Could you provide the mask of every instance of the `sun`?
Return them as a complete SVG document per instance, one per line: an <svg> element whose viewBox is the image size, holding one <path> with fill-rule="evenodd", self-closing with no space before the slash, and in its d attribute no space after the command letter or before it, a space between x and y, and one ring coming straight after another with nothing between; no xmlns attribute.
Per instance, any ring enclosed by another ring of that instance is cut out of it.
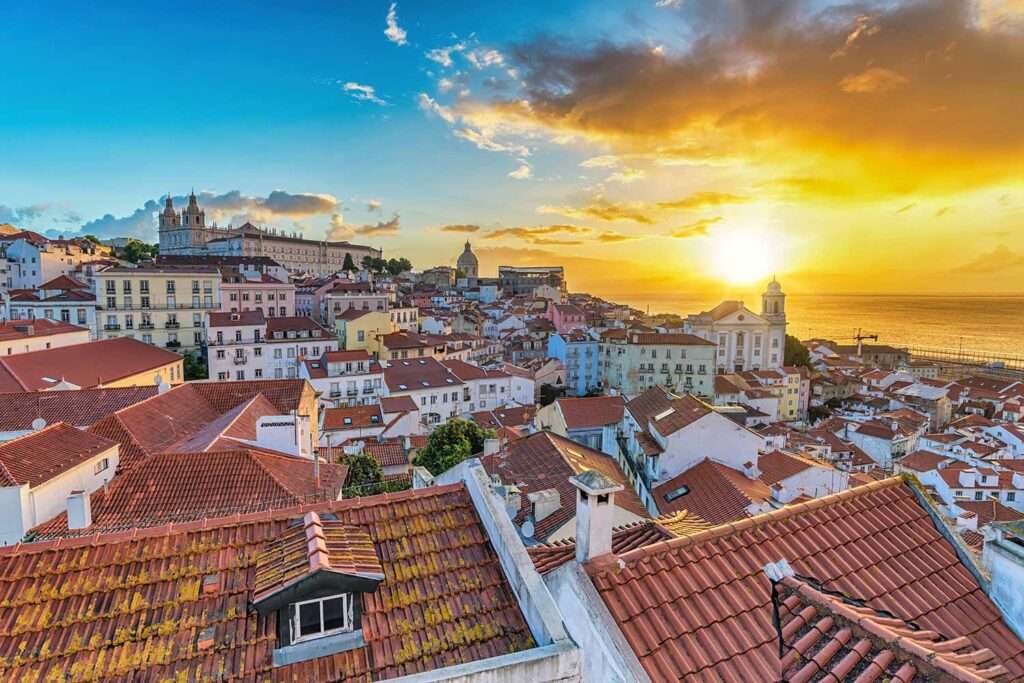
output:
<svg viewBox="0 0 1024 683"><path fill-rule="evenodd" d="M738 227L733 229L724 230L714 235L711 242L711 270L716 277L730 284L741 285L751 284L764 279L778 269L778 242L769 230L756 228Z"/></svg>

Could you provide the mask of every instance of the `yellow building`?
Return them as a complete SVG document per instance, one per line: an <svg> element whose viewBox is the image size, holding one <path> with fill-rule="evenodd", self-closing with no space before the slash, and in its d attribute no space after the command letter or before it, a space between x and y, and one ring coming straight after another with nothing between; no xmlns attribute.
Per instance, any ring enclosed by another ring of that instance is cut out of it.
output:
<svg viewBox="0 0 1024 683"><path fill-rule="evenodd" d="M391 333L397 329L388 311L348 309L335 318L335 328L344 350L367 350L374 352L379 349L378 338Z"/></svg>
<svg viewBox="0 0 1024 683"><path fill-rule="evenodd" d="M96 323L96 339L130 337L158 347L180 352L198 350L204 341L204 321L206 312L220 310L220 293L221 273L215 266L166 266L147 266L135 268L114 267L97 272L95 276L97 304Z"/></svg>

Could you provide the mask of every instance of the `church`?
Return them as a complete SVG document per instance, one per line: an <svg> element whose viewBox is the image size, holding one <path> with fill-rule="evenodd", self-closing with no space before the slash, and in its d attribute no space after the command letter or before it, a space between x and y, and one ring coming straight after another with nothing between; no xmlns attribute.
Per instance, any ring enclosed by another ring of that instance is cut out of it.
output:
<svg viewBox="0 0 1024 683"><path fill-rule="evenodd" d="M192 192L184 209L176 211L170 194L166 197L165 206L158 218L159 250L161 255L218 256L263 256L271 258L292 272L320 276L330 275L342 270L346 255L350 255L357 266L365 256L382 258L382 251L371 247L340 242L310 240L294 233L254 226L248 222L237 228L207 225L205 213L199 205L196 195Z"/></svg>
<svg viewBox="0 0 1024 683"><path fill-rule="evenodd" d="M785 295L774 276L762 295L761 310L759 314L750 310L739 300L724 301L711 310L688 316L684 322L684 331L712 342L716 344L716 371L725 373L778 368L783 367L786 331Z"/></svg>

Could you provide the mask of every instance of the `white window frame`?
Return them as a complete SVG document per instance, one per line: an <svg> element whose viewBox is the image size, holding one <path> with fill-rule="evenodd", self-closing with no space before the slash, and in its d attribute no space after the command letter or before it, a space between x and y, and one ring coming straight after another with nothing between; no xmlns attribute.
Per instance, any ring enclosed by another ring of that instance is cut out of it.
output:
<svg viewBox="0 0 1024 683"><path fill-rule="evenodd" d="M354 628L354 596L350 593L341 593L289 604L289 620L292 638L291 643L303 642L324 637L338 633L353 632ZM306 635L300 635L300 606L319 602L320 620L321 631ZM343 599L344 625L338 628L325 631L324 626L323 601L339 599Z"/></svg>

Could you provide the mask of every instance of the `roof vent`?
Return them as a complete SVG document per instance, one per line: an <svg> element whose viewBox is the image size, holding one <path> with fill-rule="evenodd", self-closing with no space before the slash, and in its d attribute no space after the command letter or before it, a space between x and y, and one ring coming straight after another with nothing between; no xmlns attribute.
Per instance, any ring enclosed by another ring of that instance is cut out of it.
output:
<svg viewBox="0 0 1024 683"><path fill-rule="evenodd" d="M688 486L684 485L665 493L664 497L665 501L670 503L688 494L690 490Z"/></svg>

